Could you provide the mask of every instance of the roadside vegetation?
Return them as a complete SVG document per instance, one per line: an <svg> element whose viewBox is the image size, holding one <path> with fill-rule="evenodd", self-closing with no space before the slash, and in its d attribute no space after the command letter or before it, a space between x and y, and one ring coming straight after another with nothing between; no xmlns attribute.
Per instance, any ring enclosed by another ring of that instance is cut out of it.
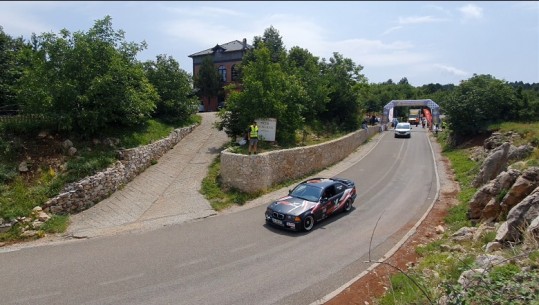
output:
<svg viewBox="0 0 539 305"><path fill-rule="evenodd" d="M462 272L473 267L476 257L484 253L484 246L495 239L495 232L484 233L478 241L456 242L451 239L451 235L463 227L473 226L467 218L468 202L477 190L470 185L479 169L479 165L470 158L469 151L466 146L454 147L448 144L448 133L442 131L438 136L438 140L444 147L443 153L450 161L461 190L458 196L459 204L451 208L444 220L447 230L440 239L416 248L416 253L421 257L415 266L403 272L391 275L389 288L385 294L373 303L383 305L430 304L499 304L524 305L539 304L539 244L517 245L502 252L508 264L496 266L474 278L473 284L463 294L463 286L457 282ZM511 131L519 134L523 142L514 144L534 143L535 151L524 163L526 167L537 166L539 159L539 146L536 141L539 134L539 122L528 123L506 122L487 126L489 132L498 131L503 133ZM437 303L445 296L442 303Z"/></svg>

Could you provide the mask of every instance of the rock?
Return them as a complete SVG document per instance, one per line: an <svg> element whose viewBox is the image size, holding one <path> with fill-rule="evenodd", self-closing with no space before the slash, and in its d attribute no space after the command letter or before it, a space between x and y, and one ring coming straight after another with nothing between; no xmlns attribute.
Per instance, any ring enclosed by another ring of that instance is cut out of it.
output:
<svg viewBox="0 0 539 305"><path fill-rule="evenodd" d="M498 242L494 241L495 242L489 242L485 247L485 252L489 253L497 251L502 249L502 244Z"/></svg>
<svg viewBox="0 0 539 305"><path fill-rule="evenodd" d="M4 233L8 231L12 228L12 224L10 223L0 223L0 233Z"/></svg>
<svg viewBox="0 0 539 305"><path fill-rule="evenodd" d="M43 226L44 222L38 220L34 220L31 225L32 228L36 230L40 229Z"/></svg>
<svg viewBox="0 0 539 305"><path fill-rule="evenodd" d="M518 147L512 146L511 147L509 152L508 159L511 161L517 161L525 159L530 156L534 149L532 145L526 144L527 145L522 145Z"/></svg>
<svg viewBox="0 0 539 305"><path fill-rule="evenodd" d="M19 172L20 172L24 173L29 171L28 165L26 161L23 161L19 164L18 168Z"/></svg>
<svg viewBox="0 0 539 305"><path fill-rule="evenodd" d="M457 241L471 241L473 238L474 234L477 229L478 228L468 227L464 227L460 229L452 235L452 240Z"/></svg>
<svg viewBox="0 0 539 305"><path fill-rule="evenodd" d="M495 232L496 230L496 228L493 224L489 223L482 223L477 229L474 233L473 240L476 241L480 240L483 237L488 233L491 232Z"/></svg>
<svg viewBox="0 0 539 305"><path fill-rule="evenodd" d="M497 197L502 190L506 190L510 188L520 175L520 171L513 169L501 173L493 180L479 188L470 201L469 204L468 219L474 220L496 218L501 210L498 202L497 201ZM489 205L488 209L484 214L484 210L487 205Z"/></svg>
<svg viewBox="0 0 539 305"><path fill-rule="evenodd" d="M72 141L71 141L69 139L65 140L62 144L62 147L66 150L67 150L72 147L73 147L73 145Z"/></svg>
<svg viewBox="0 0 539 305"><path fill-rule="evenodd" d="M501 209L499 202L498 204L497 198L492 198L485 206L482 211L481 214L480 218L481 220L494 219L498 218L499 213L500 215Z"/></svg>
<svg viewBox="0 0 539 305"><path fill-rule="evenodd" d="M39 132L39 133L37 137L39 139L44 139L48 136L48 132L46 131L43 131Z"/></svg>
<svg viewBox="0 0 539 305"><path fill-rule="evenodd" d="M539 186L533 192L509 211L507 219L498 230L496 237L496 240L502 242L520 242L522 238L522 234L537 216L539 216Z"/></svg>
<svg viewBox="0 0 539 305"><path fill-rule="evenodd" d="M483 147L487 150L491 150L498 147L503 144L504 141L505 143L505 139L500 132L493 132L492 135L483 142Z"/></svg>
<svg viewBox="0 0 539 305"><path fill-rule="evenodd" d="M480 276L485 273L485 270L480 268L476 268L478 269L467 270L463 272L460 276L458 280L458 283L465 289L478 284L481 282Z"/></svg>
<svg viewBox="0 0 539 305"><path fill-rule="evenodd" d="M437 234L441 234L445 233L445 230L442 225L438 225L437 227L436 225L435 231Z"/></svg>
<svg viewBox="0 0 539 305"><path fill-rule="evenodd" d="M532 239L531 240L533 244L534 240L535 242L539 243L539 216L537 216L531 223L527 229L527 231L526 238Z"/></svg>
<svg viewBox="0 0 539 305"><path fill-rule="evenodd" d="M502 200L500 204L503 213L506 214L517 204L521 201L533 191L539 184L539 167L530 167L523 172L521 176L517 178L517 179Z"/></svg>
<svg viewBox="0 0 539 305"><path fill-rule="evenodd" d="M501 172L506 169L507 166L509 150L511 145L509 142L505 142L499 147L493 150L491 154L486 158L481 167L480 171L472 183L474 187L478 187L489 181L497 176Z"/></svg>
<svg viewBox="0 0 539 305"><path fill-rule="evenodd" d="M38 232L34 230L27 230L21 233L22 238L23 237L33 237L39 234L38 233Z"/></svg>
<svg viewBox="0 0 539 305"><path fill-rule="evenodd" d="M46 213L42 211L38 213L37 219L40 221L45 222L47 221L52 217Z"/></svg>
<svg viewBox="0 0 539 305"><path fill-rule="evenodd" d="M502 265L507 263L508 261L507 259L502 256L497 255L483 254L477 257L475 261L476 265L483 269L490 269L493 267Z"/></svg>
<svg viewBox="0 0 539 305"><path fill-rule="evenodd" d="M67 150L69 151L67 152L69 156L73 156L77 153L77 149L75 147L71 147Z"/></svg>

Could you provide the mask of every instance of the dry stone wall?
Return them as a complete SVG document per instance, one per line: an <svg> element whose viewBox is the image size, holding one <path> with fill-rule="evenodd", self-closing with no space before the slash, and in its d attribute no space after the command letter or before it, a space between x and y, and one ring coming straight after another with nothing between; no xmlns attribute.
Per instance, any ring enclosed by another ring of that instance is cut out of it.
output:
<svg viewBox="0 0 539 305"><path fill-rule="evenodd" d="M375 126L369 126L367 130L363 129L334 140L325 143L304 147L266 152L255 155L245 155L233 153L228 150L221 151L221 164L220 173L223 184L227 187L250 193L254 193L266 190L272 186L287 180L296 179L324 169L342 160L354 151L369 138L380 131L380 125Z"/></svg>
<svg viewBox="0 0 539 305"><path fill-rule="evenodd" d="M119 160L113 166L108 168L103 171L74 183L67 185L59 195L51 199L42 207L44 211L55 214L71 214L80 212L89 208L109 196L121 187L133 179L142 171L151 166L152 162L158 159L179 142L197 126L195 125L174 130L168 137L144 146L119 151Z"/></svg>

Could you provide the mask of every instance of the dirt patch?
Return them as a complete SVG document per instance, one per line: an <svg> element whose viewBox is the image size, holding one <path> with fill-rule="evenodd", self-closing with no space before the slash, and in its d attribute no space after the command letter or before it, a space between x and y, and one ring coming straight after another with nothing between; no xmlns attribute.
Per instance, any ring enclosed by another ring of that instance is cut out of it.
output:
<svg viewBox="0 0 539 305"><path fill-rule="evenodd" d="M439 170L441 188L438 200L434 203L433 207L425 219L418 227L416 231L391 257L355 282L339 294L324 304L329 305L358 304L363 305L374 304L373 301L380 298L390 286L390 276L399 272L395 267L404 271L418 262L419 256L415 251L416 247L423 244L427 244L440 238L441 236L435 232L436 226L444 224L444 218L447 214L449 208L457 204L456 194L459 192L458 183L454 181L454 176L449 161L441 156L439 146L433 142L434 147L439 159L437 163Z"/></svg>

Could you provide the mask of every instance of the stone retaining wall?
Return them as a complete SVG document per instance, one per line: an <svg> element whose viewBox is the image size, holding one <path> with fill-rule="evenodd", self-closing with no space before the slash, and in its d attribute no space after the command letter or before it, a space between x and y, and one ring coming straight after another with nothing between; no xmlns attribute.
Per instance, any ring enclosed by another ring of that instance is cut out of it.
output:
<svg viewBox="0 0 539 305"><path fill-rule="evenodd" d="M220 173L223 185L232 188L249 193L253 193L266 190L272 186L287 180L297 179L321 170L342 160L354 151L369 138L380 131L380 126L371 126L366 130L360 130L334 140L324 143L310 146L266 152L255 155L247 155L232 153L228 149L221 152L220 167Z"/></svg>
<svg viewBox="0 0 539 305"><path fill-rule="evenodd" d="M112 166L92 176L87 177L77 182L67 185L59 195L47 201L42 208L47 212L55 214L71 214L80 212L89 208L104 199L108 197L122 186L132 180L140 173L150 166L170 149L171 149L196 127L196 125L173 130L168 137L147 145L135 148L118 151L120 161L118 161Z"/></svg>

